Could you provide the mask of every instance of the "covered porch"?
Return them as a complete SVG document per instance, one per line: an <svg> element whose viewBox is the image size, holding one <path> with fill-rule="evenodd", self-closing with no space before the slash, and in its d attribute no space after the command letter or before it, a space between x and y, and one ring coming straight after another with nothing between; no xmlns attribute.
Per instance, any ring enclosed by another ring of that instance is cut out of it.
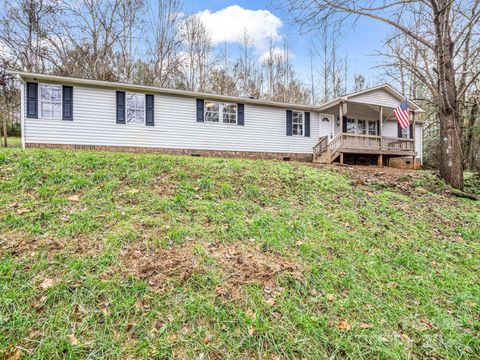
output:
<svg viewBox="0 0 480 360"><path fill-rule="evenodd" d="M413 103L409 103L410 125L408 129L400 129L394 115L394 110L404 97L386 85L365 91L348 95L325 104L321 108L319 129L320 139L313 149L313 158L315 162L330 163L337 161L341 163L347 161L351 163L352 159L366 159L368 164L374 162L379 165L388 165L390 158L405 157L410 159L414 168L417 157L416 137L421 136L421 128L417 122L416 115L421 109Z"/></svg>

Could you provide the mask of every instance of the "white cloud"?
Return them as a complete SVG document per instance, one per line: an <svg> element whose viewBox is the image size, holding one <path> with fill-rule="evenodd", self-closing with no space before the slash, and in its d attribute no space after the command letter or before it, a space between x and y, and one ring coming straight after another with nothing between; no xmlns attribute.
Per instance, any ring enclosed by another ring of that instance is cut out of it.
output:
<svg viewBox="0 0 480 360"><path fill-rule="evenodd" d="M214 45L225 41L231 43L239 43L246 29L248 35L252 38L254 47L258 50L262 51L266 49L271 37L275 41L281 37L278 32L282 24L282 20L267 10L253 10L245 9L237 5L233 5L226 8L213 12L206 10L197 14L210 33Z"/></svg>
<svg viewBox="0 0 480 360"><path fill-rule="evenodd" d="M262 62L267 61L271 55L273 59L277 58L281 58L284 54L284 49L278 47L275 47L270 51L271 50L267 50L259 57L259 61Z"/></svg>

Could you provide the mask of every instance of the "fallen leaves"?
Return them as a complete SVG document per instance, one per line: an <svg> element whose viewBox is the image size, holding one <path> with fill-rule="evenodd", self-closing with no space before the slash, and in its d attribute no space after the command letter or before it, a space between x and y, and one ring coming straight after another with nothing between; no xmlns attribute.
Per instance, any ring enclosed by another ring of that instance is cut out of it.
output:
<svg viewBox="0 0 480 360"><path fill-rule="evenodd" d="M79 200L79 195L72 195L67 198L70 201L74 202L78 202Z"/></svg>
<svg viewBox="0 0 480 360"><path fill-rule="evenodd" d="M207 334L204 339L204 343L207 344L211 342L213 340L214 336L210 334Z"/></svg>
<svg viewBox="0 0 480 360"><path fill-rule="evenodd" d="M274 298L270 298L266 301L267 305L272 306L275 304L275 300Z"/></svg>
<svg viewBox="0 0 480 360"><path fill-rule="evenodd" d="M351 329L351 325L349 321L345 319L339 322L338 327L340 331L350 331Z"/></svg>
<svg viewBox="0 0 480 360"><path fill-rule="evenodd" d="M31 211L30 209L26 208L20 208L16 210L17 214L22 215Z"/></svg>
<svg viewBox="0 0 480 360"><path fill-rule="evenodd" d="M336 299L336 295L332 294L327 294L326 297L328 301L335 301Z"/></svg>
<svg viewBox="0 0 480 360"><path fill-rule="evenodd" d="M21 353L20 349L16 348L16 349L12 351L9 353L5 353L2 357L2 359L9 360L20 360L21 358Z"/></svg>
<svg viewBox="0 0 480 360"><path fill-rule="evenodd" d="M372 324L361 322L360 324L359 322L358 328L363 329L370 329L374 327Z"/></svg>
<svg viewBox="0 0 480 360"><path fill-rule="evenodd" d="M252 327L250 327L248 331L248 335L251 337L254 335L255 331L256 330Z"/></svg>
<svg viewBox="0 0 480 360"><path fill-rule="evenodd" d="M44 278L44 280L39 284L39 288L43 290L45 290L55 285L55 283L54 279L48 278Z"/></svg>
<svg viewBox="0 0 480 360"><path fill-rule="evenodd" d="M71 345L74 346L78 345L78 340L75 336L74 334L70 334L69 336L68 334L68 339Z"/></svg>

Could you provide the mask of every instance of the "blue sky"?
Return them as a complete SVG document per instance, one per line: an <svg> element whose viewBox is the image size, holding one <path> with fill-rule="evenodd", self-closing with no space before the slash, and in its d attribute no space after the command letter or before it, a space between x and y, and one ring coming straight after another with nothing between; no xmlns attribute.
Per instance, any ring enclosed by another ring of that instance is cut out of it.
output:
<svg viewBox="0 0 480 360"><path fill-rule="evenodd" d="M311 34L300 34L300 30L291 22L288 16L273 6L271 1L235 0L185 0L185 12L190 13L202 13L203 19L216 35L230 37L229 48L235 51L239 45L235 43L236 36L231 34L235 26L241 26L246 27L248 31L256 34L256 51L259 56L264 52L265 42L261 38L270 36L269 32L271 28L280 44L282 37L287 36L294 56L293 61L296 69L302 79L306 81L309 75L310 69L308 54L308 46ZM378 82L377 76L378 70L372 69L379 62L374 55L376 50L382 49L383 40L390 29L387 25L368 19L360 19L354 27L346 28L340 42L338 51L340 56L348 54L350 75L361 73L366 76L370 83ZM262 25L263 21L261 16L267 19L267 25ZM226 9L235 5L242 9L234 8ZM255 12L247 12L242 10L255 10ZM261 12L257 10L265 10L269 12Z"/></svg>

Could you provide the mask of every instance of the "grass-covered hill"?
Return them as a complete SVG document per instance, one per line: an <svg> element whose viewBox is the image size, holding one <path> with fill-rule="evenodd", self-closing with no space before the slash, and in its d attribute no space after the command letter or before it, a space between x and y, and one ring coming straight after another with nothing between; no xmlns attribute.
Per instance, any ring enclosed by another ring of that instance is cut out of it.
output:
<svg viewBox="0 0 480 360"><path fill-rule="evenodd" d="M305 164L270 161L233 160L115 153L50 151L10 149L0 151L0 353L15 358L88 358L266 359L375 358L479 358L480 347L480 202L450 196L447 189L428 172L400 172L320 168Z"/></svg>

